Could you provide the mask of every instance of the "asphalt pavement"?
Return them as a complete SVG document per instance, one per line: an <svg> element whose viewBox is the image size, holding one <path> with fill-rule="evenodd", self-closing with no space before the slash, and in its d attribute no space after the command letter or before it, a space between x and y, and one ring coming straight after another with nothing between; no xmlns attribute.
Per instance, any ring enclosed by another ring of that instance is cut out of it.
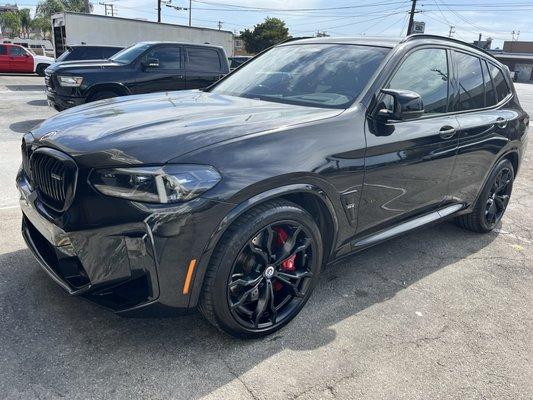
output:
<svg viewBox="0 0 533 400"><path fill-rule="evenodd" d="M533 399L533 145L530 145L516 182L510 204L500 227L492 234L482 235L464 231L448 221L385 243L333 265L325 271L309 303L295 320L276 334L260 340L240 341L221 334L196 314L168 319L124 319L78 298L69 297L46 276L26 248L19 231L21 219L14 182L20 159L20 137L36 123L57 113L46 106L43 78L0 75L0 399L324 399ZM533 117L533 85L517 84L520 101Z"/></svg>

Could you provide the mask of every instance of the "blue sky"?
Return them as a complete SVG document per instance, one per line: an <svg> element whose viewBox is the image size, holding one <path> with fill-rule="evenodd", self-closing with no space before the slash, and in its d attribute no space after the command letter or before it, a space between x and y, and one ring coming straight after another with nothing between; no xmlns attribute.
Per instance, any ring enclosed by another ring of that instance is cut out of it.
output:
<svg viewBox="0 0 533 400"><path fill-rule="evenodd" d="M216 28L218 21L222 21L223 29L237 32L260 22L267 16L278 17L285 21L293 36L311 36L318 30L325 31L332 36L376 35L395 36L405 35L408 14L411 4L410 0L243 0L194 0L192 4L193 25ZM470 42L477 39L479 32L485 38L491 36L494 40L495 46L501 46L504 40L512 40L512 30L520 33L519 40L533 40L533 0L418 0L416 20L426 22L426 33L448 35L451 25L455 26L453 37ZM118 16L123 17L156 20L157 16L156 8L157 0L105 0L115 5ZM189 11L178 11L172 8L163 6L163 22L182 24L187 24ZM171 5L188 7L189 0L171 0ZM22 0L18 6L35 6L38 0ZM104 14L104 7L93 1L95 14Z"/></svg>

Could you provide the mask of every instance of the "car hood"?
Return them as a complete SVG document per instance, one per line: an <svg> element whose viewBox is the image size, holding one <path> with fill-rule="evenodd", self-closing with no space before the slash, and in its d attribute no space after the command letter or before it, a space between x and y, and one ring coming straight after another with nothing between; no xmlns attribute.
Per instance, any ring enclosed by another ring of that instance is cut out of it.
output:
<svg viewBox="0 0 533 400"><path fill-rule="evenodd" d="M55 59L50 57L38 55L34 55L34 60L38 63L53 64L55 61Z"/></svg>
<svg viewBox="0 0 533 400"><path fill-rule="evenodd" d="M161 164L186 153L220 142L264 131L282 128L338 115L343 110L307 107L228 96L195 90L184 91L122 97L80 106L63 112L43 122L32 130L36 144L56 148L71 155L80 166L94 167L127 164Z"/></svg>
<svg viewBox="0 0 533 400"><path fill-rule="evenodd" d="M76 61L65 61L53 63L47 70L47 72L67 71L72 70L81 70L88 69L86 70L100 69L108 67L118 67L124 65L108 60L78 60Z"/></svg>

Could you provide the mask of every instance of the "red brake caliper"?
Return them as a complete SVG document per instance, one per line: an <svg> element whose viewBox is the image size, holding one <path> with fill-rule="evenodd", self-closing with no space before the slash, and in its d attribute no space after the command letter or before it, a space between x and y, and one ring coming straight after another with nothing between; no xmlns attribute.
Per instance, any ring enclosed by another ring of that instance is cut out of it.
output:
<svg viewBox="0 0 533 400"><path fill-rule="evenodd" d="M276 242L277 246L282 247L285 243L288 237L287 232L283 228L277 227L273 228L277 235ZM281 269L284 271L291 272L295 271L295 263L296 253L294 255L288 258L281 263ZM274 290L280 290L283 286L280 281L274 281Z"/></svg>

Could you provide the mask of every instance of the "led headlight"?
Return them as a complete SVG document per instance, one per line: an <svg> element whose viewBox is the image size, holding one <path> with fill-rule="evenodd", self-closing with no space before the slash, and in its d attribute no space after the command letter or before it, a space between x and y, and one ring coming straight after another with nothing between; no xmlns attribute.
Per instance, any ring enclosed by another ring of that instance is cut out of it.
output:
<svg viewBox="0 0 533 400"><path fill-rule="evenodd" d="M68 87L78 87L82 84L83 80L83 77L67 76L58 76L58 79L61 86Z"/></svg>
<svg viewBox="0 0 533 400"><path fill-rule="evenodd" d="M142 202L157 203L170 203L186 201L194 198L215 186L221 179L220 175L212 166L180 164L155 167L141 167L94 170L90 176L89 181L98 191L106 195Z"/></svg>

